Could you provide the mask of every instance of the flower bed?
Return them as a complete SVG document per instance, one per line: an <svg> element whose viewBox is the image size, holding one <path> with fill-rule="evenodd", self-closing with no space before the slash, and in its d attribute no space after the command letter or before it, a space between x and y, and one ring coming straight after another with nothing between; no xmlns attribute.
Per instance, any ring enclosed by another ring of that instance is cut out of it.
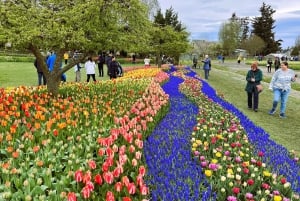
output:
<svg viewBox="0 0 300 201"><path fill-rule="evenodd" d="M0 132L1 159L0 166L0 200L81 200L85 199L94 200L104 199L113 200L121 198L125 200L141 200L149 197L149 191L143 180L146 173L143 152L143 140L167 111L168 105L168 97L162 90L159 84L151 79L135 79L127 78L114 81L100 82L89 84L64 85L61 89L61 95L55 98L44 92L22 87L11 90L7 93L2 88L0 98L0 121L1 125ZM156 78L163 81L169 77L163 75L164 79Z"/></svg>
<svg viewBox="0 0 300 201"><path fill-rule="evenodd" d="M258 142L257 138L249 140L247 133L237 116L232 113L218 104L214 103L214 99L210 99L207 94L213 95L210 87L204 82L208 94L201 92L202 86L198 79L189 78L180 86L180 90L190 99L199 106L198 122L194 129L192 141L192 152L201 167L203 172L209 180L213 187L213 189L217 194L217 200L295 200L299 200L299 167L296 160L293 161L289 154L280 159L285 165L279 164L269 159L274 157L270 156L270 150L274 150L274 141L272 147L267 143L266 138L261 138L265 141ZM249 131L252 126L252 131L256 126L247 122L246 126ZM255 135L265 134L256 129ZM215 100L222 102L221 98L214 96ZM279 170L283 168L287 170L285 173ZM278 151L272 154L278 156ZM294 178L288 172L293 172ZM191 74L192 78L196 74ZM231 105L231 109L235 108ZM265 146L261 146L264 142ZM223 105L226 105L224 100Z"/></svg>
<svg viewBox="0 0 300 201"><path fill-rule="evenodd" d="M126 73L124 77L111 81L84 84L62 85L59 97L54 98L43 92L41 88L37 90L21 87L7 91L0 89L0 200L67 200L71 201L82 200L186 200L249 200L299 200L299 166L296 159L291 158L288 151L270 140L268 136L262 129L258 128L234 107L219 97L211 87L200 79L191 71L179 67L169 69L170 80L161 88L158 83L164 83L169 79L169 75L156 68L140 69Z"/></svg>

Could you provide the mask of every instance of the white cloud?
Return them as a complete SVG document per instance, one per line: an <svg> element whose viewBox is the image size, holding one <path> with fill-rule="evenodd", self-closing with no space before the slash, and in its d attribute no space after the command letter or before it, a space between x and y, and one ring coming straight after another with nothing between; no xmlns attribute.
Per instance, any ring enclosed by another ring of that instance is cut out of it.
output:
<svg viewBox="0 0 300 201"><path fill-rule="evenodd" d="M266 1L258 0L212 0L208 1L200 0L158 0L163 13L168 8L172 7L175 13L177 13L180 21L187 27L187 31L191 32L191 39L218 40L218 34L221 24L231 17L232 13L236 13L237 17L251 17L260 16L260 8L264 2L276 11L272 17L277 21L275 22L276 30L275 37L284 41L282 45L283 48L294 45L295 40L300 34L299 28L300 26L300 0L264 0Z"/></svg>

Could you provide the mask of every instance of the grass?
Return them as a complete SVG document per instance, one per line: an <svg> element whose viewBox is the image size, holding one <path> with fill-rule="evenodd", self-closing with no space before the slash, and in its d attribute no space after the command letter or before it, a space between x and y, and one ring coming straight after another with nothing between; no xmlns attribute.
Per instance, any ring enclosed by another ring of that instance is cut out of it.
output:
<svg viewBox="0 0 300 201"><path fill-rule="evenodd" d="M33 63L27 62L0 62L0 87L2 88L20 86L36 86L38 82L37 77L37 73ZM67 80L69 82L71 82L75 80L75 73L73 68L70 69L70 70L66 72ZM104 77L97 77L96 78L96 80L106 80L110 78L107 75L107 68L105 64L104 66ZM81 80L83 83L86 79L86 77L85 70L81 70ZM133 64L124 64L126 65L121 65L126 68L126 66L133 66ZM143 64L134 64L137 66L141 66ZM96 77L98 73L98 67L96 70Z"/></svg>
<svg viewBox="0 0 300 201"><path fill-rule="evenodd" d="M238 72L231 71L227 68L219 68L214 66L213 70L210 72L209 83L212 86L218 91L218 93L223 95L226 100L234 105L238 108L245 114L257 125L263 128L267 132L269 133L271 138L278 143L283 145L289 150L295 150L299 156L300 150L300 130L299 126L300 112L300 99L295 98L290 96L287 105L287 112L286 110L287 119L280 119L277 112L275 116L271 116L267 113L271 109L273 95L271 91L267 90L268 86L264 84L265 90L260 94L259 107L259 111L256 113L247 109L247 101L246 93L244 89L246 84L245 79L245 71L236 71ZM0 62L0 87L11 87L23 85L26 86L33 86L37 85L37 74L35 68L32 63L13 62ZM75 77L74 69L70 69L66 74L67 76L67 81L74 81ZM108 79L106 66L104 66L104 70L105 78L96 77L97 80L104 80ZM86 77L83 69L81 80L85 81ZM203 70L197 69L198 74L203 77Z"/></svg>

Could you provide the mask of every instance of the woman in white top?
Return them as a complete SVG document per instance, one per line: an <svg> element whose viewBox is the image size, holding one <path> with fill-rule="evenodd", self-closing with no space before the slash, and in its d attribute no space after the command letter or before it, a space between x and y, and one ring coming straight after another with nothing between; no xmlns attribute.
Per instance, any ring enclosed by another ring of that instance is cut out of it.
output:
<svg viewBox="0 0 300 201"><path fill-rule="evenodd" d="M279 101L281 101L280 112L279 117L283 118L287 117L285 115L286 105L291 88L291 82L295 82L297 75L295 75L294 71L288 68L288 63L285 61L281 63L281 69L277 70L274 74L270 83L269 88L269 89L273 91L273 104L272 108L269 112L270 115L272 115L276 112L276 108Z"/></svg>
<svg viewBox="0 0 300 201"><path fill-rule="evenodd" d="M94 82L95 80L96 82L95 73L95 69L96 65L94 61L93 62L92 57L88 57L88 59L85 64L85 68L87 76L87 82L89 82L90 78L91 76Z"/></svg>
<svg viewBox="0 0 300 201"><path fill-rule="evenodd" d="M150 65L150 60L147 56L144 60L145 67L149 67Z"/></svg>

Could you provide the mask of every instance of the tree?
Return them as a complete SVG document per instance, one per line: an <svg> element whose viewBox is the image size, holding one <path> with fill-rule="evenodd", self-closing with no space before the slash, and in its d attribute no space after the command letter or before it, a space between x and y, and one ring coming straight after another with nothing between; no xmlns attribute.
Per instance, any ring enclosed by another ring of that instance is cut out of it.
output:
<svg viewBox="0 0 300 201"><path fill-rule="evenodd" d="M178 22L178 15L174 11L172 7L166 10L165 15L162 14L160 8L154 17L153 28L150 32L152 36L151 42L150 46L152 51L156 54L158 66L161 67L161 58L163 54L166 55L173 56L175 60L175 64L179 62L179 57L181 53L186 51L189 47L189 43L188 38L189 34L185 30L185 28L179 20Z"/></svg>
<svg viewBox="0 0 300 201"><path fill-rule="evenodd" d="M38 1L26 0L20 1L12 0L0 1L0 42L11 42L14 47L20 49L27 49L31 51L37 59L38 62L42 67L47 80L47 85L48 91L54 95L58 94L61 75L76 64L85 59L85 56L99 50L112 50L129 49L138 46L142 46L147 43L147 34L144 30L148 29L150 22L147 17L146 6L138 0L91 0L87 2L80 0L67 0L63 1L59 0L42 0ZM49 72L45 62L45 55L41 54L41 50L45 51L49 50L57 52L57 57L53 71ZM70 50L80 50L82 56L78 59L72 59L68 65L61 67L61 62L64 52Z"/></svg>
<svg viewBox="0 0 300 201"><path fill-rule="evenodd" d="M252 34L248 39L244 40L241 47L246 50L247 50L249 54L253 56L254 55L255 55L259 52L265 47L265 43L264 42L260 37L255 35L256 34Z"/></svg>
<svg viewBox="0 0 300 201"><path fill-rule="evenodd" d="M263 2L263 4L260 9L261 16L257 17L254 18L252 23L253 27L253 29L252 33L259 37L265 42L265 46L262 51L263 56L273 52L277 52L280 48L282 40L279 40L275 41L275 33L273 32L275 20L273 19L273 15L276 11L272 9L270 5L268 5Z"/></svg>
<svg viewBox="0 0 300 201"><path fill-rule="evenodd" d="M237 48L241 48L241 44L244 43L242 42L248 38L249 30L249 18L247 17L241 18L236 15L236 13L233 13L230 19L228 20L234 24L236 28L233 30L232 31L236 32L235 34L237 38Z"/></svg>
<svg viewBox="0 0 300 201"><path fill-rule="evenodd" d="M223 49L225 55L229 55L238 47L239 41L239 36L240 24L235 21L230 21L222 24L219 33L219 40L222 45Z"/></svg>
<svg viewBox="0 0 300 201"><path fill-rule="evenodd" d="M300 54L300 36L298 36L295 41L295 46L294 46L292 51L291 54L293 56L299 56Z"/></svg>

